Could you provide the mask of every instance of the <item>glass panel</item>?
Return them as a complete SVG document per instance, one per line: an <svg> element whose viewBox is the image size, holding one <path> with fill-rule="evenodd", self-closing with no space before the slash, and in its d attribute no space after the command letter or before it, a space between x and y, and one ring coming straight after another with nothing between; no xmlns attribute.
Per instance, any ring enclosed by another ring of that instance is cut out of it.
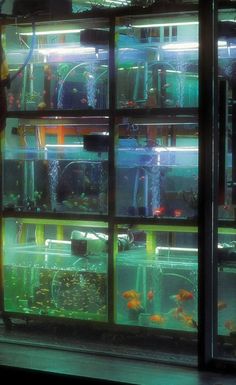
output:
<svg viewBox="0 0 236 385"><path fill-rule="evenodd" d="M9 67L11 79L10 89L8 91L8 111L26 111L58 109L62 110L95 109L104 109L108 107L108 52L109 30L104 20L97 21L93 20L81 21L77 20L72 22L62 22L38 23L30 25L12 25L6 27L4 47Z"/></svg>
<svg viewBox="0 0 236 385"><path fill-rule="evenodd" d="M184 344L178 347L183 354L188 344L192 344L192 349L196 354L198 288L197 241L197 227L185 226L181 228L177 226L126 225L117 227L117 250L115 283L116 281L116 323L120 324L140 326L144 328L151 328L160 329L160 336L164 336L166 331L181 331L181 336L186 339ZM157 344L156 349L164 350L169 348Z"/></svg>
<svg viewBox="0 0 236 385"><path fill-rule="evenodd" d="M236 75L235 71L236 55L236 25L235 21L236 15L235 9L220 10L218 20L218 61L220 114L219 119L220 140L219 147L219 171L220 181L219 185L218 214L219 223L218 234L218 248L216 257L217 269L217 276L218 280L215 294L216 298L216 334L214 342L214 353L215 357L226 359L235 360L236 311L235 299L236 291L236 282L235 278L236 268L236 237L235 224L236 192L235 188L236 168L235 156L236 152L236 141L235 130L236 112L235 108L236 90Z"/></svg>
<svg viewBox="0 0 236 385"><path fill-rule="evenodd" d="M158 116L143 118L135 118L125 117L118 120L117 126L116 157L116 216L131 216L163 218L195 218L197 214L198 184L198 125L196 116L182 117L175 116L173 117Z"/></svg>
<svg viewBox="0 0 236 385"><path fill-rule="evenodd" d="M17 313L18 317L22 316L37 315L101 321L107 321L107 242L108 238L107 225L101 222L74 222L70 221L26 219L22 218L18 219L11 218L4 221L4 230L3 235L4 245L3 258L4 308L5 314Z"/></svg>
<svg viewBox="0 0 236 385"><path fill-rule="evenodd" d="M116 100L117 108L123 109L128 108L182 107L194 107L198 105L198 23L196 14L182 15L176 15L173 17L163 15L159 17L150 15L146 17L131 16L117 19L116 36L116 48L117 89Z"/></svg>
<svg viewBox="0 0 236 385"><path fill-rule="evenodd" d="M34 212L61 212L99 214L107 214L108 170L108 117L83 117L81 118L55 118L29 120L21 119L8 119L3 150L2 174L3 180L3 210L11 212L27 211Z"/></svg>

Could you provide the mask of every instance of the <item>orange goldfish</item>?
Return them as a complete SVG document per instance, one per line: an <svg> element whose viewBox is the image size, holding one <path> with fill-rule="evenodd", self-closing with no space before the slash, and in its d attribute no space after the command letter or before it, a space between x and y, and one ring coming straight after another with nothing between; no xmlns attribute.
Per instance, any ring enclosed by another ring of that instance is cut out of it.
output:
<svg viewBox="0 0 236 385"><path fill-rule="evenodd" d="M180 319L182 316L183 311L183 307L179 306L179 307L174 308L170 310L171 311L167 313L171 314L172 317L176 319Z"/></svg>
<svg viewBox="0 0 236 385"><path fill-rule="evenodd" d="M181 302L186 301L192 299L193 299L193 293L184 289L180 289L178 293L170 297L171 298L177 301L177 302Z"/></svg>
<svg viewBox="0 0 236 385"><path fill-rule="evenodd" d="M183 313L181 317L183 322L189 327L194 328L198 328L197 322L194 319L192 315L189 315L185 313Z"/></svg>
<svg viewBox="0 0 236 385"><path fill-rule="evenodd" d="M126 299L128 300L133 299L138 299L140 296L140 294L136 291L132 289L133 290L128 290L122 293L122 296Z"/></svg>
<svg viewBox="0 0 236 385"><path fill-rule="evenodd" d="M152 300L154 297L154 292L151 290L149 290L147 294L147 298L149 301L153 301Z"/></svg>
<svg viewBox="0 0 236 385"><path fill-rule="evenodd" d="M232 320L229 320L225 321L224 325L226 329L227 329L231 332L235 332L236 330L236 322Z"/></svg>
<svg viewBox="0 0 236 385"><path fill-rule="evenodd" d="M153 216L155 217L159 217L164 215L165 213L165 207L158 207L154 209L153 212Z"/></svg>
<svg viewBox="0 0 236 385"><path fill-rule="evenodd" d="M224 301L219 301L217 305L217 307L219 311L224 309L228 306L227 305Z"/></svg>
<svg viewBox="0 0 236 385"><path fill-rule="evenodd" d="M133 298L133 299L130 300L127 304L128 309L137 310L141 309L142 308L141 303L138 299Z"/></svg>
<svg viewBox="0 0 236 385"><path fill-rule="evenodd" d="M161 324L165 322L166 320L163 316L158 314L153 314L155 315L150 316L150 318L149 318L151 322Z"/></svg>

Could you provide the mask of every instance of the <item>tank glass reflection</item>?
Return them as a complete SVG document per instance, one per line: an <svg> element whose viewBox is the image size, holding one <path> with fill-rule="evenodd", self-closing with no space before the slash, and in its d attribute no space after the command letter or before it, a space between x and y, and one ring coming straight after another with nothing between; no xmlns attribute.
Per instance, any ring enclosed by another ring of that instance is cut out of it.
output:
<svg viewBox="0 0 236 385"><path fill-rule="evenodd" d="M4 47L9 67L11 80L8 92L8 111L26 111L58 109L62 110L95 109L108 109L108 48L109 30L105 21L79 21L75 22L62 22L38 23L21 26L10 25L5 28L5 40Z"/></svg>
<svg viewBox="0 0 236 385"><path fill-rule="evenodd" d="M3 150L4 159L2 168L3 182L3 207L5 211L58 212L70 212L100 214L107 214L108 156L108 119L104 117L90 117L92 118L64 119L38 119L29 121L22 119L8 119Z"/></svg>
<svg viewBox="0 0 236 385"><path fill-rule="evenodd" d="M116 100L117 108L123 109L130 108L183 107L198 107L198 26L197 15L193 13L187 16L175 15L174 20L171 16L162 15L158 17L150 15L146 17L129 16L127 23L127 17L117 19L116 34L116 57L117 89Z"/></svg>
<svg viewBox="0 0 236 385"><path fill-rule="evenodd" d="M8 313L16 313L20 316L32 315L103 321L107 321L107 242L108 238L107 227L106 223L72 222L45 220L32 220L20 218L22 219L8 219L4 221L3 283L4 287L4 311Z"/></svg>

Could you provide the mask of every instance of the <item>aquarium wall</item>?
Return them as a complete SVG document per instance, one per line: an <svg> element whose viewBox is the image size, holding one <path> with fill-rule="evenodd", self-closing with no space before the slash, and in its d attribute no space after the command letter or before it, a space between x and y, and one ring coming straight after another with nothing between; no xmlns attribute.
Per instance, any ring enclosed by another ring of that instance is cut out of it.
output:
<svg viewBox="0 0 236 385"><path fill-rule="evenodd" d="M108 52L109 30L107 21L103 20L91 20L42 23L32 22L32 24L6 26L4 48L7 56L11 80L9 89L7 93L8 105L8 111L62 110L95 109L108 109Z"/></svg>
<svg viewBox="0 0 236 385"><path fill-rule="evenodd" d="M107 224L102 222L89 222L50 220L42 220L22 218L8 218L4 222L3 282L4 286L4 310L9 313L23 315L32 315L101 321L107 321L107 245L108 237Z"/></svg>
<svg viewBox="0 0 236 385"><path fill-rule="evenodd" d="M109 118L101 117L61 118L48 118L28 120L12 118L7 120L5 139L2 150L4 158L2 167L3 189L3 210L9 212L34 212L38 213L45 212L73 212L101 215L107 213L108 175L108 153L109 139L108 130Z"/></svg>

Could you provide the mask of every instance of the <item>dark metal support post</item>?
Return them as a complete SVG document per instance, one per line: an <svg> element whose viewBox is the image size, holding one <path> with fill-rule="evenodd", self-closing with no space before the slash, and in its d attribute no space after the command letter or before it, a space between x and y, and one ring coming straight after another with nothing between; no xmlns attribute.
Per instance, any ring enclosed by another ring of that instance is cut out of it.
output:
<svg viewBox="0 0 236 385"><path fill-rule="evenodd" d="M215 37L216 33L217 17L216 0L209 1L203 0L199 0L199 210L198 214L199 236L199 349L198 353L200 369L206 369L210 364L213 358L214 314L213 310L214 298L214 255L216 240L216 215L217 193L216 189L218 176L217 175L217 150L218 140L216 135L218 102L217 99L217 41Z"/></svg>

